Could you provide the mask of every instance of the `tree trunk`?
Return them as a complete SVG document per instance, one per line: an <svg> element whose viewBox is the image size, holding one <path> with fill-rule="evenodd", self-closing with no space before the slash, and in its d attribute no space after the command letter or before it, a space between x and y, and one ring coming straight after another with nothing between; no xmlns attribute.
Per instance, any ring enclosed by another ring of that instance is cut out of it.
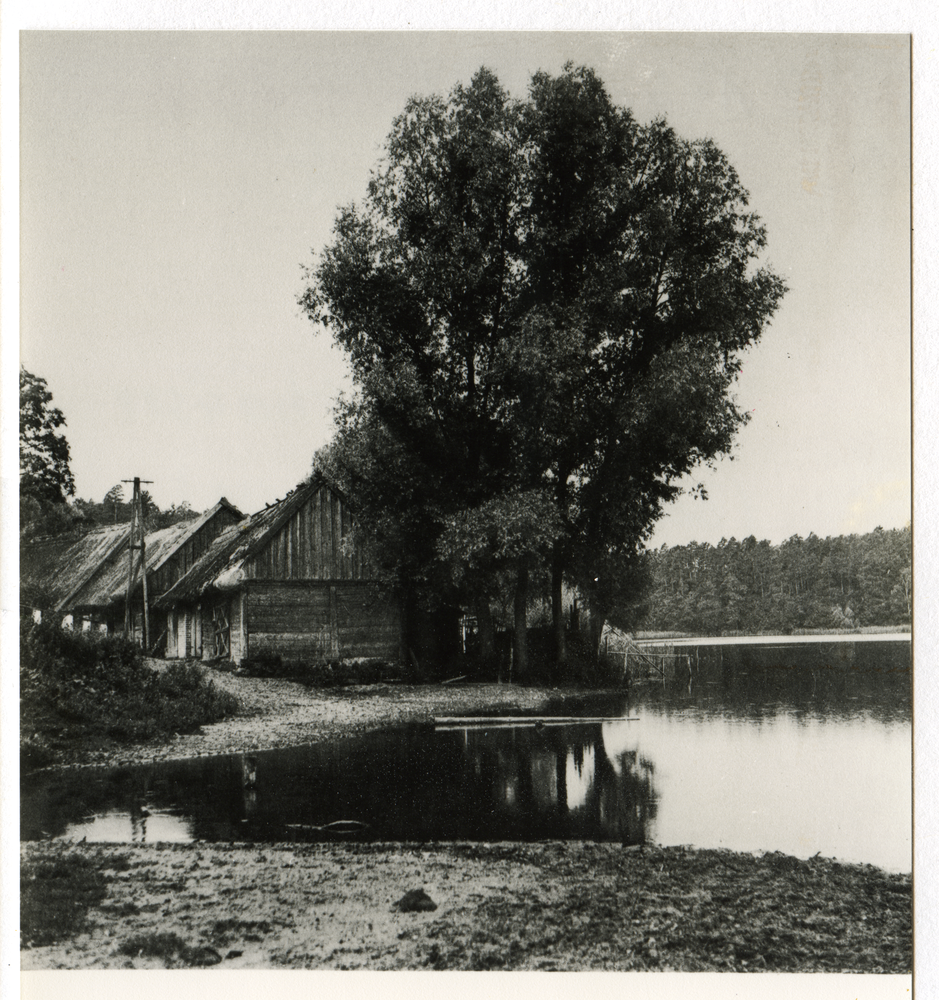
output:
<svg viewBox="0 0 939 1000"><path fill-rule="evenodd" d="M556 771L557 805L559 815L563 817L568 815L569 812L567 790L567 756L565 751L558 751L556 754Z"/></svg>
<svg viewBox="0 0 939 1000"><path fill-rule="evenodd" d="M528 568L526 560L522 558L519 562L514 601L514 645L515 677L519 680L526 680L528 673L527 626L528 577Z"/></svg>
<svg viewBox="0 0 939 1000"><path fill-rule="evenodd" d="M603 629L605 622L603 616L594 611L590 611L589 615L588 624L591 647L591 652L595 663L599 662L600 651Z"/></svg>
<svg viewBox="0 0 939 1000"><path fill-rule="evenodd" d="M554 546L552 566L552 612L555 650L555 663L559 677L566 669L567 660L564 613L563 604L563 559L559 543Z"/></svg>
<svg viewBox="0 0 939 1000"><path fill-rule="evenodd" d="M496 661L495 641L495 634L491 609L488 597L480 596L474 601L477 621L480 664L485 668L490 668Z"/></svg>

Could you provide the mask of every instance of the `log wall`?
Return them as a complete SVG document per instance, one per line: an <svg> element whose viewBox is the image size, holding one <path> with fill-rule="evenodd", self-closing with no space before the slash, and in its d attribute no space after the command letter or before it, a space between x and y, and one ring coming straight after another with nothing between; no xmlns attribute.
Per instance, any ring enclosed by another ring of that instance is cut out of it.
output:
<svg viewBox="0 0 939 1000"><path fill-rule="evenodd" d="M398 603L382 596L375 587L366 585L336 587L336 615L340 656L345 659L358 658L376 658L393 661L400 657L401 629L401 620Z"/></svg>
<svg viewBox="0 0 939 1000"><path fill-rule="evenodd" d="M400 623L396 604L382 598L374 587L364 583L271 582L253 582L246 593L245 617L249 655L278 654L286 660L308 661L369 658L397 660L399 652Z"/></svg>

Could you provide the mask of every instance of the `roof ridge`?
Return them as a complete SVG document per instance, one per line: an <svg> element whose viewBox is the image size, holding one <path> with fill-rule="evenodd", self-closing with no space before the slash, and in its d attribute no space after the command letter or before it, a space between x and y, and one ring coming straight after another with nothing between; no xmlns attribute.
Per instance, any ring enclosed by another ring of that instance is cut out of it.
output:
<svg viewBox="0 0 939 1000"><path fill-rule="evenodd" d="M186 579L201 593L224 567L228 567L236 561L242 563L256 555L284 525L298 507L323 486L332 489L320 476L299 484L285 496L227 528L213 541L212 545L174 585L159 600L158 604L178 590L180 598L186 596ZM257 531L257 537L242 538L253 529ZM210 578L202 581L201 586L197 581L210 574ZM218 540L229 535L223 544Z"/></svg>

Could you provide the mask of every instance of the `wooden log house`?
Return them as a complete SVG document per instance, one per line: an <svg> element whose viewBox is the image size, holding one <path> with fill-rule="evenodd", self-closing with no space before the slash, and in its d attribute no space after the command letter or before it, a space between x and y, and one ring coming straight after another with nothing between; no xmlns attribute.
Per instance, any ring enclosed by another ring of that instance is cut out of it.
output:
<svg viewBox="0 0 939 1000"><path fill-rule="evenodd" d="M123 632L129 570L128 549L129 525L125 523L93 530L62 549L45 542L25 547L21 553L21 601L27 599L43 612L59 619L71 617L76 628L81 622L92 628L104 627L109 633ZM152 607L155 598L170 588L201 556L220 532L244 518L242 512L223 497L217 504L200 516L148 534L145 539L148 599ZM135 641L143 638L143 597L142 576L135 566L134 585L131 593ZM151 622L151 647L160 637L162 629Z"/></svg>
<svg viewBox="0 0 939 1000"><path fill-rule="evenodd" d="M177 637L166 656L228 659L238 664L247 658L276 655L289 662L311 662L362 659L398 660L401 646L401 618L397 602L381 591L353 531L353 516L347 499L318 476L271 505L219 534L200 560L156 604L166 612L168 633Z"/></svg>

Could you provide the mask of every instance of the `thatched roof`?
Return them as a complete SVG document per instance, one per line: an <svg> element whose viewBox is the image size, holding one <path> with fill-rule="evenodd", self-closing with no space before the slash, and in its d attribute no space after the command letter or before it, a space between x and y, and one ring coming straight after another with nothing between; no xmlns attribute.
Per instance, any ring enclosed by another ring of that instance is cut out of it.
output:
<svg viewBox="0 0 939 1000"><path fill-rule="evenodd" d="M67 609L103 608L120 601L126 597L128 580L128 554L126 540L116 557L105 561L86 583L70 597ZM194 520L175 524L147 535L145 539L146 561L148 580L157 569L193 532ZM139 557L135 552L135 562L134 580L135 588L140 586Z"/></svg>
<svg viewBox="0 0 939 1000"><path fill-rule="evenodd" d="M300 485L283 499L229 527L215 538L208 549L183 577L156 602L157 607L169 608L177 601L194 600L210 588L227 589L237 585L241 578L241 571L245 562L263 548L276 534L293 513L321 488L330 488L321 477L315 477L311 481Z"/></svg>
<svg viewBox="0 0 939 1000"><path fill-rule="evenodd" d="M63 613L74 610L106 607L123 599L127 592L128 570L127 544L130 526L126 523L91 531L77 541L69 540L64 547L51 541L25 546L21 559L21 590L23 599L36 606ZM218 503L199 517L158 530L145 537L148 579L190 538L200 530L223 508L240 518L242 513L223 496ZM135 573L135 585L140 588L141 578L138 569Z"/></svg>
<svg viewBox="0 0 939 1000"><path fill-rule="evenodd" d="M58 610L68 605L70 597L84 586L109 558L126 544L129 527L126 523L96 529L84 535L76 541L71 538L65 540L53 539L38 541L22 546L20 564L21 586L21 599L40 608Z"/></svg>

